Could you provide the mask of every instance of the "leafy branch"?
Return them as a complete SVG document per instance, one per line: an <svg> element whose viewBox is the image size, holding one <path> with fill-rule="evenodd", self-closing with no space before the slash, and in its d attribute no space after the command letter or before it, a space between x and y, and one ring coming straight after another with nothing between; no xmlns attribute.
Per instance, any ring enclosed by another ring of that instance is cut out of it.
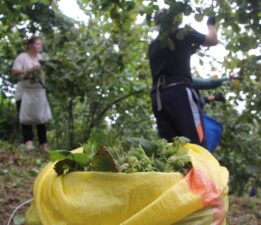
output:
<svg viewBox="0 0 261 225"><path fill-rule="evenodd" d="M100 133L91 137L87 143L83 147L83 153L76 153L74 154L69 151L52 151L49 158L53 161L57 161L54 168L58 176L75 171L92 171L115 172L122 172L126 173L137 172L147 172L151 171L166 172L181 172L185 174L189 171L192 166L190 158L184 145L189 141L188 139L181 137L174 139L173 143L168 143L163 140L157 140L153 141L140 138L127 138L120 140L113 133Z"/></svg>
<svg viewBox="0 0 261 225"><path fill-rule="evenodd" d="M90 125L90 129L92 129L104 116L107 112L112 106L117 104L122 101L130 97L131 96L139 94L145 91L143 90L136 90L138 91L133 91L117 99L116 99L109 103L105 107L97 116L92 122Z"/></svg>

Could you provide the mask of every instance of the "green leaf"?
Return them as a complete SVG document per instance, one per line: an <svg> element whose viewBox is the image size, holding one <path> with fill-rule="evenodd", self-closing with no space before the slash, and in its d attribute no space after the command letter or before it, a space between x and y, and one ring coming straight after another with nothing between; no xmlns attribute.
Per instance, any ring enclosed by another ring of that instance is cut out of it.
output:
<svg viewBox="0 0 261 225"><path fill-rule="evenodd" d="M132 146L136 146L136 147L140 145L144 150L146 154L150 157L151 156L157 152L157 144L152 141L144 139L144 138L127 137L125 137L124 140L129 146L134 145Z"/></svg>
<svg viewBox="0 0 261 225"><path fill-rule="evenodd" d="M56 172L58 176L63 175L76 170L77 169L77 165L75 161L73 160L68 159L64 159L64 160L59 161L55 164L54 169Z"/></svg>
<svg viewBox="0 0 261 225"><path fill-rule="evenodd" d="M191 140L186 137L181 136L173 138L173 146L177 146L181 147L186 144L190 142L190 141Z"/></svg>
<svg viewBox="0 0 261 225"><path fill-rule="evenodd" d="M160 159L156 158L154 160L155 169L156 167L157 171L165 171L165 169L167 164L165 160L164 159Z"/></svg>
<svg viewBox="0 0 261 225"><path fill-rule="evenodd" d="M49 152L49 158L51 161L55 161L64 159L68 158L72 158L72 153L70 151L66 150L53 150Z"/></svg>
<svg viewBox="0 0 261 225"><path fill-rule="evenodd" d="M15 215L13 219L14 224L16 225L20 225L24 224L25 220L25 217L23 215L17 214L19 215Z"/></svg>
<svg viewBox="0 0 261 225"><path fill-rule="evenodd" d="M83 167L88 165L89 164L91 160L90 156L86 155L88 154L79 153L75 153L74 155L73 153L73 159L76 163L79 166L83 168Z"/></svg>
<svg viewBox="0 0 261 225"><path fill-rule="evenodd" d="M197 22L201 22L203 20L204 14L196 14L194 17Z"/></svg>
<svg viewBox="0 0 261 225"><path fill-rule="evenodd" d="M112 131L111 132L99 130L98 131L94 131L91 136L88 142L91 143L95 143L97 149L101 148L103 146L107 146L107 147L115 145L119 144L118 143L117 135L116 133Z"/></svg>
<svg viewBox="0 0 261 225"><path fill-rule="evenodd" d="M187 32L185 29L181 29L183 30L179 30L176 35L176 38L179 40L183 40L184 39Z"/></svg>
<svg viewBox="0 0 261 225"><path fill-rule="evenodd" d="M170 156L167 160L167 164L165 170L167 172L173 171L180 172L184 174L187 174L188 172L192 167L191 159L188 154L187 150L182 148L179 148L175 155Z"/></svg>
<svg viewBox="0 0 261 225"><path fill-rule="evenodd" d="M175 44L172 39L168 37L167 40L168 46L170 50L174 51L176 47L175 48Z"/></svg>

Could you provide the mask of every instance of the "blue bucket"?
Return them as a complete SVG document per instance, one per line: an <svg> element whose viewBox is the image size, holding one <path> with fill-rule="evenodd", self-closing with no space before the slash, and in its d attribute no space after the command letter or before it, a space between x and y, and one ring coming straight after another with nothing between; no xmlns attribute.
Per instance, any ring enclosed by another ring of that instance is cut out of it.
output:
<svg viewBox="0 0 261 225"><path fill-rule="evenodd" d="M210 117L205 114L203 114L203 119L205 132L205 136L207 141L208 150L211 152L213 152L220 143L221 142L222 130L223 129L221 124L217 121Z"/></svg>

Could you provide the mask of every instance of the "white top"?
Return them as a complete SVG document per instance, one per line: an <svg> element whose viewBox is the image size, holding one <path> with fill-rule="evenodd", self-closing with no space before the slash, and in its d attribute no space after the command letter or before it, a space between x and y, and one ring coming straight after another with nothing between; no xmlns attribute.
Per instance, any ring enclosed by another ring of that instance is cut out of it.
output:
<svg viewBox="0 0 261 225"><path fill-rule="evenodd" d="M39 60L41 59L41 55L39 54L34 58L30 57L30 55L26 52L19 54L16 58L13 65L12 69L17 70L27 70L32 68L36 66L40 66ZM23 89L29 87L27 86L32 86L29 80L22 80L18 82L16 89L15 100L18 101L22 99ZM34 84L34 88L41 88L43 87L39 84Z"/></svg>

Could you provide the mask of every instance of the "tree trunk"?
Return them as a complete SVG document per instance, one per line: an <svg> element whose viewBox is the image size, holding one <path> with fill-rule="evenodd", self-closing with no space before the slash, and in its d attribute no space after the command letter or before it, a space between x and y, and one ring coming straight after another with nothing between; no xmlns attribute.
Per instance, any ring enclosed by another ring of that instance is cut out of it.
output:
<svg viewBox="0 0 261 225"><path fill-rule="evenodd" d="M72 97L69 97L68 104L68 110L67 108L68 112L68 133L69 139L68 137L69 143L69 148L71 149L73 147L74 143L74 126L73 109L73 101Z"/></svg>

